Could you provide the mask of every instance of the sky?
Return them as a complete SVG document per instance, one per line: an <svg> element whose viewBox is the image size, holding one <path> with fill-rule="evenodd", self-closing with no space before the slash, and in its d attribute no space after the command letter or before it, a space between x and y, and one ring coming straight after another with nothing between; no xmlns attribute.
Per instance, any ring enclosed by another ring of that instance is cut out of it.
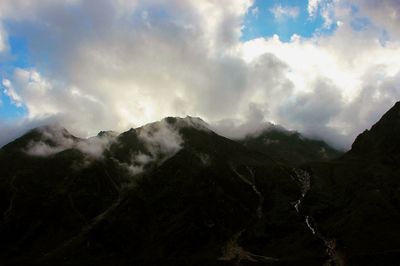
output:
<svg viewBox="0 0 400 266"><path fill-rule="evenodd" d="M357 135L374 124L400 97L400 0L203 0L58 0L0 0L0 146L12 140L31 128L51 123L59 123L81 138L91 136L102 130L122 131L170 116L200 116L217 131L225 136L237 138L261 130L269 121L300 132L307 136L322 139L339 148L348 149Z"/></svg>

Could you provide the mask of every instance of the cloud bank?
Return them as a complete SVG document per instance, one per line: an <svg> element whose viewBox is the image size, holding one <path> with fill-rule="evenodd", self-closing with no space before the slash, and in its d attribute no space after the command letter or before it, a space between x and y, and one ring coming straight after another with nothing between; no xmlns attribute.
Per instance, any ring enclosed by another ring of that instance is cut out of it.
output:
<svg viewBox="0 0 400 266"><path fill-rule="evenodd" d="M105 129L120 131L169 116L184 116L188 114L201 117L227 135L232 131L228 125L239 126L237 137L259 128L269 121L324 139L338 147L348 147L358 133L371 126L400 96L400 57L399 20L400 6L397 0L380 1L338 0L333 1L309 0L308 11L311 20L319 11L327 24L334 24L338 27L331 35L316 34L309 39L294 35L290 42L282 42L277 36L241 42L240 38L245 16L254 9L250 0L228 0L208 1L186 0L112 1L62 0L58 1L2 0L0 6L0 61L10 55L9 36L18 36L27 41L30 67L17 67L10 73L3 73L2 84L4 95L25 109L27 113L23 120L9 123L8 134L2 132L0 140L7 141L25 127L49 120L55 120L79 136L87 137Z"/></svg>

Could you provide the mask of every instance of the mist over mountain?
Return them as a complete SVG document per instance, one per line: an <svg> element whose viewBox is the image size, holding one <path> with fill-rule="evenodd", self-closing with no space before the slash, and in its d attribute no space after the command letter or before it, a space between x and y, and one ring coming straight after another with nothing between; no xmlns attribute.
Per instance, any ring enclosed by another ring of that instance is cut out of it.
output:
<svg viewBox="0 0 400 266"><path fill-rule="evenodd" d="M266 154L278 160L287 164L292 164L297 165L312 161L327 161L339 157L343 152L335 149L323 141L309 138L304 136L298 132L294 131L289 131L282 127L271 124L263 130L255 134L250 134L243 138L238 140L240 143L249 148Z"/></svg>
<svg viewBox="0 0 400 266"><path fill-rule="evenodd" d="M396 103L400 98L400 0L95 0L0 0L0 265L272 265L339 266L400 265L400 103Z"/></svg>
<svg viewBox="0 0 400 266"><path fill-rule="evenodd" d="M300 134L271 124L257 134L234 140L218 135L200 118L188 117L182 118L172 117L121 133L102 131L96 136L87 139L77 138L61 126L53 125L36 128L0 149L0 212L2 216L0 224L0 259L6 265L36 264L79 265L128 265L135 264L158 265L167 263L177 265L309 265L391 265L398 262L400 231L398 227L400 220L399 146L400 104L398 103L371 128L358 136L351 150L343 154L322 141L305 138Z"/></svg>

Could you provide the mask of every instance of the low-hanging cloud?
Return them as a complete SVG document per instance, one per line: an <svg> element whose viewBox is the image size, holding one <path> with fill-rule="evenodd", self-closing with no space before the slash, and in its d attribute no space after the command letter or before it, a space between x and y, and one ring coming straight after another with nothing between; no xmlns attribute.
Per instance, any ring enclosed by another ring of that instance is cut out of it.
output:
<svg viewBox="0 0 400 266"><path fill-rule="evenodd" d="M318 11L328 24L336 23L337 28L331 35L318 35L308 38L293 36L290 42L284 43L277 36L240 42L241 29L246 13L252 10L252 1L245 0L201 1L194 0L150 1L120 1L100 0L95 2L84 0L44 1L18 0L5 0L0 3L0 25L4 26L0 34L8 47L7 39L10 34L24 38L29 46L31 66L17 68L11 73L4 75L2 82L5 93L16 104L26 108L27 114L23 121L43 121L44 118L57 121L79 136L87 137L105 129L121 131L169 116L184 116L188 114L205 118L219 133L239 138L249 132L260 130L270 121L326 140L340 147L348 147L357 134L370 126L399 98L400 48L397 25L399 6L396 0L388 1L381 5L374 1L343 0L335 1L309 1L309 15L314 18ZM354 20L367 17L371 21L362 28L354 28ZM360 6L356 15L350 5ZM18 134L9 129L9 136ZM0 136L5 141L11 138Z"/></svg>
<svg viewBox="0 0 400 266"><path fill-rule="evenodd" d="M65 129L55 124L36 129L40 135L40 139L30 141L23 151L28 154L34 156L47 157L69 149L75 149L80 151L90 159L101 159L105 150L109 148L111 144L115 141L117 135L112 133L97 136L86 139L77 138L72 135Z"/></svg>
<svg viewBox="0 0 400 266"><path fill-rule="evenodd" d="M132 130L136 131L138 139L146 148L146 153L139 150L132 152L130 162L119 162L118 159L114 158L112 153L109 154L114 160L129 171L133 176L142 173L149 164L155 164L159 165L169 158L176 154L183 146L184 141L179 131L184 127L195 127L202 130L209 130L203 121L193 118L188 117L183 119L179 119L174 123L170 123L165 119L161 121L145 125L145 126ZM85 139L78 138L69 133L67 130L56 124L45 126L35 129L39 134L39 139L31 140L22 151L31 156L46 157L51 156L70 149L74 149L80 151L86 157L85 164L97 160L103 159L105 151L110 151L110 147L114 144L118 143L118 133L114 132L102 132L96 136Z"/></svg>
<svg viewBox="0 0 400 266"><path fill-rule="evenodd" d="M132 175L136 175L142 173L149 165L153 164L160 165L180 151L184 146L184 138L181 133L181 129L188 128L195 129L207 132L210 132L210 126L201 119L199 118L186 116L188 117L183 118L169 117L157 122L147 124L139 128L135 129L138 139L146 147L146 152L136 151L131 155L130 163L120 163L129 170ZM208 155L200 155L200 159L205 163Z"/></svg>
<svg viewBox="0 0 400 266"><path fill-rule="evenodd" d="M152 157L156 159L161 158L165 158L169 157L179 151L183 142L182 138L178 131L173 128L166 120L162 120L162 121L146 125L146 126L137 129L139 139L144 142L146 147L151 154ZM143 161L148 159L139 156L138 161Z"/></svg>
<svg viewBox="0 0 400 266"><path fill-rule="evenodd" d="M171 124L165 118L163 120L142 126L142 127L135 129L139 141L144 145L146 152L143 152L139 150L135 151L131 154L130 162L119 163L126 167L133 176L141 173L151 164L159 165L174 155L180 150L182 149L184 141L179 131L182 126L180 123L188 123L188 120L180 119L177 123Z"/></svg>

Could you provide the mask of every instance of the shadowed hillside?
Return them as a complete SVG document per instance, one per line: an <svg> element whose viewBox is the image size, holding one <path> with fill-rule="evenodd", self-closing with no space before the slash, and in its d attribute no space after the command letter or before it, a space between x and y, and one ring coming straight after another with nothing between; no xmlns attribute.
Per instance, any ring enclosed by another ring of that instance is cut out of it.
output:
<svg viewBox="0 0 400 266"><path fill-rule="evenodd" d="M130 265L136 263L158 265L167 262L177 265L256 265L361 265L374 265L378 262L384 262L388 265L396 260L400 243L400 189L398 160L399 156L400 104L396 104L377 124L357 138L351 151L336 159L327 161L341 154L322 142L303 138L297 133L269 130L256 137L235 141L222 137L211 131L201 119L189 117L183 118L170 118L119 134L112 132L102 132L90 139L78 139L62 128L51 126L36 129L0 149L0 210L3 215L0 225L0 255L5 264L63 264Z"/></svg>

